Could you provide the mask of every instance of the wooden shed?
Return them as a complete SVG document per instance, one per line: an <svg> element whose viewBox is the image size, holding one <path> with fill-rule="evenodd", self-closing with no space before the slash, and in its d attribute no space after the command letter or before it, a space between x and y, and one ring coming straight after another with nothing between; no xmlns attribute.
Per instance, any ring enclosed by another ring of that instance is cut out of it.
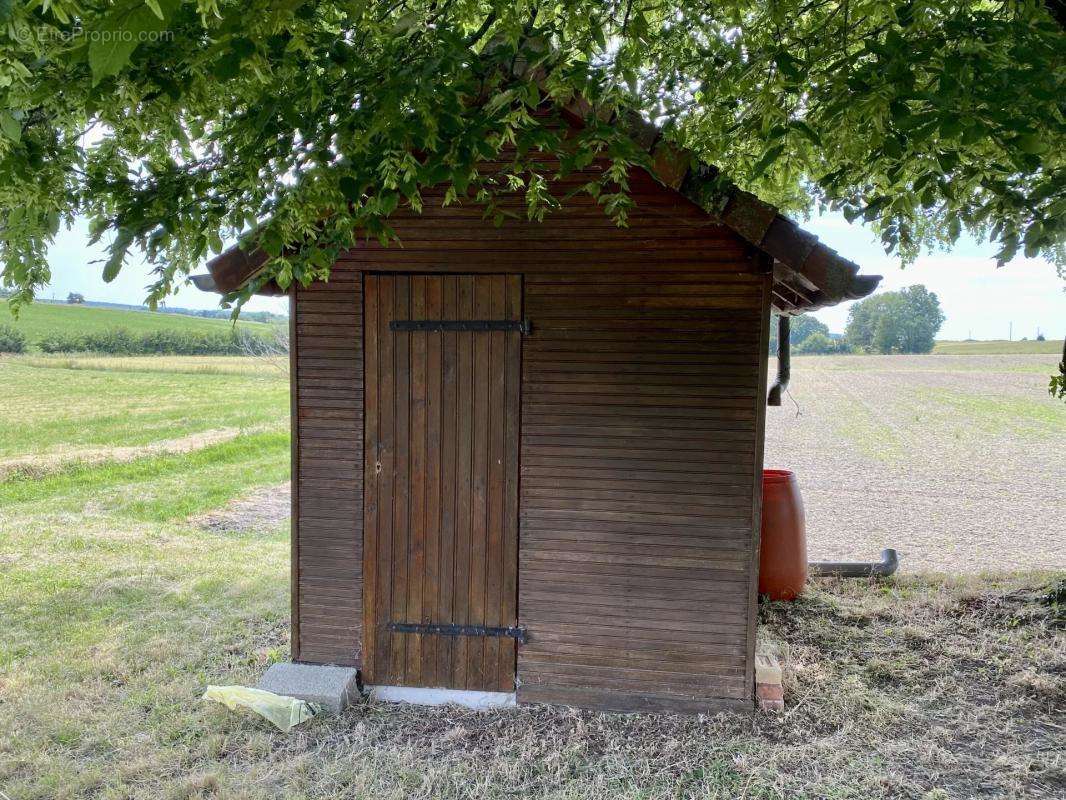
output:
<svg viewBox="0 0 1066 800"><path fill-rule="evenodd" d="M765 204L736 188L707 198L709 167L694 167L635 118L624 121L652 152L655 174L634 168L629 180L636 206L625 229L617 227L591 198L579 193L544 222L508 222L497 228L475 208L427 197L421 214L400 208L391 221L403 244L362 243L339 258L328 281L290 291L292 402L292 659L299 662L355 666L367 687L420 687L517 694L517 701L557 703L597 709L700 711L752 707L761 483L770 310L788 315L870 293L878 283ZM231 291L257 274L264 256L235 248L212 260L200 288ZM602 166L594 164L565 183L586 183Z"/></svg>

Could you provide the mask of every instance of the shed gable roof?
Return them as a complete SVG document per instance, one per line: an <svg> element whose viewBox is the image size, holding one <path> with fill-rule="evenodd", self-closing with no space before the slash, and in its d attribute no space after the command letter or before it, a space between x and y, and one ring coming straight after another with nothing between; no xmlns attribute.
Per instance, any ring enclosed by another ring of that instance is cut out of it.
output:
<svg viewBox="0 0 1066 800"><path fill-rule="evenodd" d="M677 191L756 248L774 259L774 309L781 314L797 314L849 300L862 298L873 292L881 280L881 275L861 275L859 265L845 258L779 212L777 208L732 184L722 187L717 167L697 160L691 152L678 147L662 138L662 131L634 111L628 111L618 122L626 127L632 138L647 150L652 160L655 177L668 187ZM580 117L589 113L588 105L579 101L566 110Z"/></svg>
<svg viewBox="0 0 1066 800"><path fill-rule="evenodd" d="M777 208L731 184L723 186L717 168L697 160L693 154L663 139L662 131L632 110L611 121L622 126L635 142L650 155L652 177L698 206L713 220L727 227L752 246L773 259L773 309L780 314L797 314L869 295L882 279L880 275L862 275L858 265L843 257L779 212ZM193 281L201 290L228 293L238 289L262 270L267 257L261 250L246 250L236 245L206 263L210 274L192 276ZM561 109L574 124L580 125L594 110L579 97ZM276 295L286 293L272 282L260 287L259 294Z"/></svg>

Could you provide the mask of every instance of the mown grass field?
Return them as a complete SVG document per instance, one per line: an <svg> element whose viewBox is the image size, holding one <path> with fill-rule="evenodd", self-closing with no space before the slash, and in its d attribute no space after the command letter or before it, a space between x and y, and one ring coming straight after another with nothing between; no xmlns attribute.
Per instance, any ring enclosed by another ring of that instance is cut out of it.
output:
<svg viewBox="0 0 1066 800"><path fill-rule="evenodd" d="M44 336L51 333L77 334L102 332L113 328L124 328L136 334L165 330L200 332L225 332L233 325L229 320L200 317L190 315L126 310L74 305L66 305L38 302L22 308L17 319L13 318L6 307L0 306L0 324L10 325L24 333L31 347ZM239 327L251 331L269 330L269 326L262 323L241 320Z"/></svg>
<svg viewBox="0 0 1066 800"><path fill-rule="evenodd" d="M1066 515L1066 488L1062 444L1066 439L1066 405L1049 396L1046 385L1059 360L1053 355L804 356L793 359L789 391L780 408L767 408L766 466L793 469L803 493L810 555L822 560L872 560L887 546L898 550L904 572L979 572L1048 567L1066 569L1061 533Z"/></svg>
<svg viewBox="0 0 1066 800"><path fill-rule="evenodd" d="M287 433L288 380L285 363L270 363L243 357L160 357L26 356L0 361L6 402L0 406L0 464L4 457L66 454L73 459L81 448L123 447L218 431L237 431L267 427Z"/></svg>
<svg viewBox="0 0 1066 800"><path fill-rule="evenodd" d="M763 607L761 624L791 647L786 714L704 718L604 715L535 707L492 713L394 707L356 707L340 718L317 720L290 736L199 699L206 684L248 684L288 652L288 529L284 513L250 527L227 523L226 509L250 492L268 493L288 480L287 377L278 365L252 359L52 357L0 357L5 399L0 412L0 794L4 800L167 798L550 798L554 800L680 798L1058 798L1066 776L1066 647L1063 576L1045 569L950 578L923 572L880 583L819 581L801 603ZM823 396L835 393L831 377L859 358L796 359L797 391L810 379ZM978 394L1013 397L1039 375L1024 369ZM848 375L869 377L879 397L886 395L884 366ZM854 435L830 422L819 432L833 442ZM835 409L865 408L854 394L840 393ZM1005 410L978 404L963 412L975 419ZM966 397L975 368L952 380Z"/></svg>
<svg viewBox="0 0 1066 800"><path fill-rule="evenodd" d="M1061 339L1052 339L1043 341L1029 340L1020 340L956 341L942 340L935 343L933 353L939 355L999 355L1022 354L1062 354L1063 343Z"/></svg>

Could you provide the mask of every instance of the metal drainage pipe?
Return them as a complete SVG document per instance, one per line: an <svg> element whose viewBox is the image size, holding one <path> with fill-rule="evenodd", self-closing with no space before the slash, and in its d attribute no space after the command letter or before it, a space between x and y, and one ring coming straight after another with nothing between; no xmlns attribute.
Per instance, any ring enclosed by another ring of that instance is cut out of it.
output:
<svg viewBox="0 0 1066 800"><path fill-rule="evenodd" d="M808 573L812 576L826 576L850 578L871 577L869 576L884 577L890 576L896 572L899 562L897 552L893 549L883 549L881 555L881 562L809 562L808 567Z"/></svg>
<svg viewBox="0 0 1066 800"><path fill-rule="evenodd" d="M781 406L782 392L787 388L790 378L790 317L782 314L778 318L778 359L777 366L778 374L776 383L770 389L767 398L767 406Z"/></svg>

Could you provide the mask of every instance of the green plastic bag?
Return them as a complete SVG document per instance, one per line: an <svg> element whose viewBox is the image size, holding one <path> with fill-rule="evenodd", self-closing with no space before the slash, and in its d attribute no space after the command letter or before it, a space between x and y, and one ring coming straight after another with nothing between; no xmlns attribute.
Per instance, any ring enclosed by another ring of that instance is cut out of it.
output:
<svg viewBox="0 0 1066 800"><path fill-rule="evenodd" d="M221 702L233 711L239 707L248 709L266 719L283 732L287 732L321 712L317 705L292 697L279 695L260 689L233 685L229 686L208 686L202 698Z"/></svg>

